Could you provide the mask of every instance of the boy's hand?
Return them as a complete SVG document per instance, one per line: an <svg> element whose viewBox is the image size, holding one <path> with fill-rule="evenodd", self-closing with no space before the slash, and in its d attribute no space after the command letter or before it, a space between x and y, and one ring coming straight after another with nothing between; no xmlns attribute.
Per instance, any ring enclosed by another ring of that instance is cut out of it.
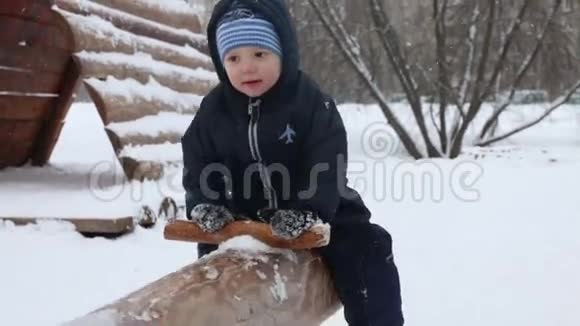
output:
<svg viewBox="0 0 580 326"><path fill-rule="evenodd" d="M234 218L230 211L225 207L211 204L198 204L192 209L191 216L192 221L198 225L204 232L212 233L217 231L223 228L227 224L233 221Z"/></svg>
<svg viewBox="0 0 580 326"><path fill-rule="evenodd" d="M258 212L259 218L270 223L273 233L279 237L287 240L291 240L296 238L309 229L318 221L318 216L314 213L310 211L296 210L285 210L263 209Z"/></svg>

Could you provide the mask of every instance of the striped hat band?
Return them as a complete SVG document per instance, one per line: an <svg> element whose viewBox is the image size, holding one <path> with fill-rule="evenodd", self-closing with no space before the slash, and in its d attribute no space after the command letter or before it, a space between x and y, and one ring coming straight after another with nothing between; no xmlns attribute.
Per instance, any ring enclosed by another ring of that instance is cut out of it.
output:
<svg viewBox="0 0 580 326"><path fill-rule="evenodd" d="M253 18L246 18L238 19L222 23L218 28L216 34L217 47L222 62L224 62L226 54L231 50L242 47L251 46L268 50L281 57L282 55L282 49L280 39L273 24L264 19L251 17Z"/></svg>

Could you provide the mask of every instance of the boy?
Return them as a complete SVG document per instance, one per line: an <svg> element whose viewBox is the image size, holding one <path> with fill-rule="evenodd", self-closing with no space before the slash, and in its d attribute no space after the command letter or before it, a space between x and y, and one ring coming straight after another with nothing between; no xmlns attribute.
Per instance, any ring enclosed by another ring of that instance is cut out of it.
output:
<svg viewBox="0 0 580 326"><path fill-rule="evenodd" d="M318 219L331 224L331 242L319 251L332 274L337 291L344 307L346 321L352 326L374 325L398 326L403 324L398 272L393 260L391 237L383 228L369 222L370 214L357 192L347 187L346 170L346 132L333 100L322 92L299 68L298 45L288 10L282 0L221 0L215 6L207 31L209 48L220 82L203 100L199 110L182 139L184 162L183 184L186 191L187 216L207 232L216 232L238 215L269 223L275 235L289 239L297 237ZM217 246L198 244L199 257L215 250Z"/></svg>

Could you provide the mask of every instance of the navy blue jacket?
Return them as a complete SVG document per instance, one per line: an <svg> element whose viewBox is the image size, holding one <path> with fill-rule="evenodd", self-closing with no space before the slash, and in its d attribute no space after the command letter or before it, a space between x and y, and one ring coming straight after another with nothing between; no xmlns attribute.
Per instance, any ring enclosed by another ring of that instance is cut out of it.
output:
<svg viewBox="0 0 580 326"><path fill-rule="evenodd" d="M218 21L228 10L233 0L222 0L215 7L207 32L210 51L220 82L203 100L199 110L182 139L182 145L184 162L183 185L186 191L186 208L188 218L193 207L200 203L211 203L225 206L235 214L255 218L258 210L266 207L284 209L305 209L317 212L324 221L335 223L367 222L370 214L357 192L346 186L347 142L345 128L332 98L322 92L306 74L299 70L299 60L297 40L288 10L282 0L257 1L253 0L235 0L263 16L274 24L281 40L283 55L281 77L273 87L259 98L250 98L234 89L228 79L217 50L215 36Z"/></svg>

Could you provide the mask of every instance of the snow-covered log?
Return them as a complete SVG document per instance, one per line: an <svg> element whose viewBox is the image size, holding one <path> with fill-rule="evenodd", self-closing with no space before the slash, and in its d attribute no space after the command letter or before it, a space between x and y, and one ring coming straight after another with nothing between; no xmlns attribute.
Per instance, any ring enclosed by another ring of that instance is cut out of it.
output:
<svg viewBox="0 0 580 326"><path fill-rule="evenodd" d="M310 251L305 251L274 253L257 253L231 249L204 258L141 289L121 299L94 312L65 324L62 326L136 326L159 325L184 326L198 325L229 326L235 325L244 326L290 326L299 325L310 326L319 325L338 310L339 304L329 274L319 256Z"/></svg>
<svg viewBox="0 0 580 326"><path fill-rule="evenodd" d="M154 0L91 0L102 5L126 12L141 17L167 25L175 28L188 30L194 33L201 33L201 24L197 13L183 1L177 0L166 0L162 1Z"/></svg>
<svg viewBox="0 0 580 326"><path fill-rule="evenodd" d="M145 117L132 121L111 123L106 127L109 131L114 133L118 137L120 146L133 145L158 144L162 144L167 142L172 143L179 143L182 136L193 119L193 115L186 115L174 112L160 112L159 114Z"/></svg>
<svg viewBox="0 0 580 326"><path fill-rule="evenodd" d="M154 135L146 133L135 133L127 134L124 136L119 136L120 142L122 146L133 145L147 145L154 144L175 143L179 143L183 133L171 132L166 132L162 131Z"/></svg>
<svg viewBox="0 0 580 326"><path fill-rule="evenodd" d="M163 111L193 114L198 110L202 98L200 95L180 93L162 86L153 79L144 85L134 80L120 80L110 77L104 81L93 78L85 81L85 86L89 94L93 100L106 126L111 122L117 122L130 121L150 115L155 115Z"/></svg>
<svg viewBox="0 0 580 326"><path fill-rule="evenodd" d="M115 26L123 30L139 35L161 40L178 45L189 45L205 53L208 53L207 39L204 35L192 32L188 30L179 29L128 13L99 4L92 1L82 0L55 0L55 4L61 9L77 14L85 15L95 15L110 22Z"/></svg>
<svg viewBox="0 0 580 326"><path fill-rule="evenodd" d="M148 82L151 76L162 85L175 90L179 92L203 95L207 94L218 82L216 74L203 68L191 69L181 66L154 60L150 55L143 53L139 53L132 55L122 53L106 52L91 52L83 51L76 54L75 55L80 63L83 77L86 78L93 77L101 79L111 76L117 79L134 79L144 84Z"/></svg>
<svg viewBox="0 0 580 326"><path fill-rule="evenodd" d="M301 325L310 326L319 325L330 316L334 314L340 306L329 272L318 254L312 250L274 249L246 235L231 239L221 245L217 251L174 273L168 275L113 303L64 325L77 326L83 325L132 326L161 325L182 326L201 325L224 326L238 325L243 326L288 326Z"/></svg>
<svg viewBox="0 0 580 326"><path fill-rule="evenodd" d="M149 180L159 180L163 176L164 168L163 164L159 162L155 161L143 161L137 160L131 157L122 156L122 153L119 159L126 176L130 180L136 180L140 181Z"/></svg>
<svg viewBox="0 0 580 326"><path fill-rule="evenodd" d="M213 64L209 56L189 46L179 46L148 37L140 36L134 34L120 29L116 27L111 23L96 16L84 16L70 13L62 10L58 10L64 17L70 25L74 35L75 43L75 47L77 51L94 51L117 52L132 54L138 52L142 52L150 54L154 59L190 68L196 68L200 67L209 70L213 70Z"/></svg>

